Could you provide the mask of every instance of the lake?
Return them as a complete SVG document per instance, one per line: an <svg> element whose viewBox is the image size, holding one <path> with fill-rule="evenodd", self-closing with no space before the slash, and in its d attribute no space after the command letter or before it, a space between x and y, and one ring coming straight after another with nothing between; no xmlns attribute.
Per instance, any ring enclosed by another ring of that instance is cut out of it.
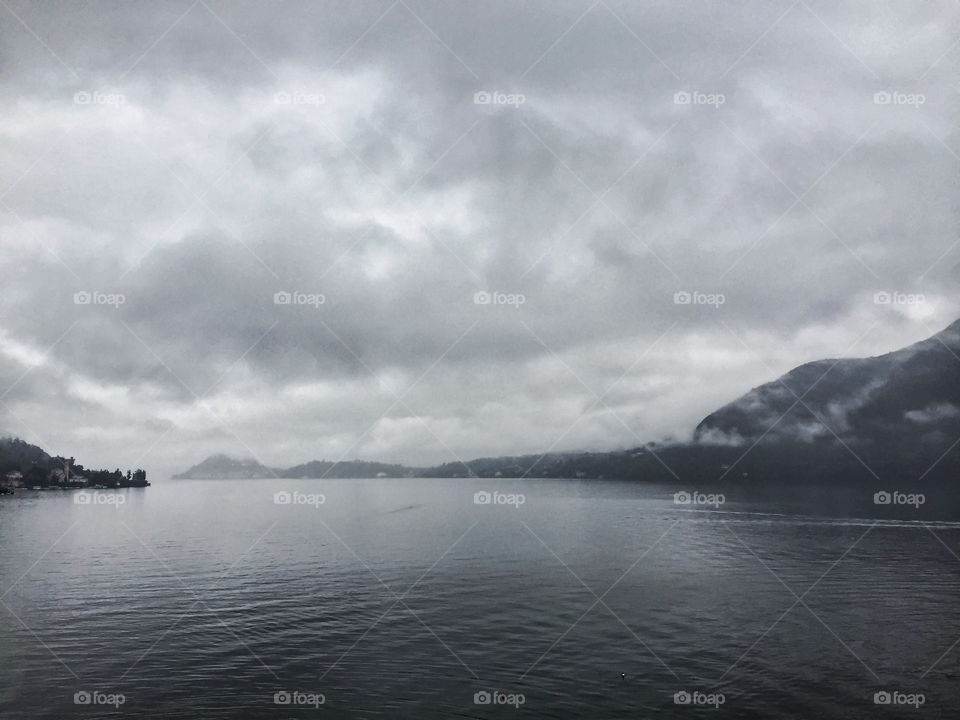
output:
<svg viewBox="0 0 960 720"><path fill-rule="evenodd" d="M673 497L678 488L618 481L435 479L315 480L167 481L115 493L28 492L0 498L0 715L13 718L132 717L179 718L509 718L744 717L797 718L956 717L960 706L960 522L920 519L911 507L850 506L731 490L724 496Z"/></svg>

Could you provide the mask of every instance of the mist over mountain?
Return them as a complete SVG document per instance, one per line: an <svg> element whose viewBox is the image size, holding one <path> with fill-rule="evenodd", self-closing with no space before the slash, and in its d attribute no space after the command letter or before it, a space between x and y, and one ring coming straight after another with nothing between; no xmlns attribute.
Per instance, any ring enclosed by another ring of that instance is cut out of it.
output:
<svg viewBox="0 0 960 720"><path fill-rule="evenodd" d="M351 460L339 462L320 460L298 465L284 470L284 477L301 478L330 477L335 478L376 477L409 477L417 474L417 469L402 465L358 460Z"/></svg>
<svg viewBox="0 0 960 720"><path fill-rule="evenodd" d="M401 465L357 460L336 462L325 460L317 460L285 468L270 468L251 458L238 459L222 454L215 454L179 474L174 475L173 479L246 479L280 477L295 478L319 478L323 477L340 478L387 477L405 477L417 474L417 469Z"/></svg>
<svg viewBox="0 0 960 720"><path fill-rule="evenodd" d="M915 446L937 446L960 437L960 323L959 319L942 331L923 341L877 357L816 361L799 366L778 379L759 386L707 416L696 428L695 441L704 444L735 445L758 442L847 443L854 446L887 445L891 443L907 452Z"/></svg>
<svg viewBox="0 0 960 720"><path fill-rule="evenodd" d="M173 476L174 479L190 478L197 479L247 479L275 477L277 472L251 458L238 459L222 454L215 454L207 458L183 472Z"/></svg>
<svg viewBox="0 0 960 720"><path fill-rule="evenodd" d="M284 469L272 470L253 460L234 460L222 455L213 456L175 477L204 478L291 477L297 478L426 477L526 477L629 478L653 481L808 483L875 483L886 477L903 482L947 483L957 474L960 456L955 450L960 433L960 320L924 341L876 357L817 361L797 367L780 378L757 387L714 412L697 425L693 443L655 444L614 452L551 453L454 461L433 467L416 467L356 460L340 462L314 461Z"/></svg>

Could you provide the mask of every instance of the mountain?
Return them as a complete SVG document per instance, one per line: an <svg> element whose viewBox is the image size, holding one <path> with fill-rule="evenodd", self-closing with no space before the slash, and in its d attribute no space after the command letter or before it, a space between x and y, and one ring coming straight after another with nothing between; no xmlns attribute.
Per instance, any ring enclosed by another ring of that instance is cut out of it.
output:
<svg viewBox="0 0 960 720"><path fill-rule="evenodd" d="M25 442L17 438L3 437L0 441L0 472L24 471L35 465L48 470L51 466L51 456L39 447Z"/></svg>
<svg viewBox="0 0 960 720"><path fill-rule="evenodd" d="M884 487L956 487L960 469L960 327L960 320L930 338L878 357L816 361L799 366L778 379L759 386L705 417L698 425L692 443L658 444L610 452L585 452L486 458L422 468L358 461L336 463L317 461L273 471L254 462L214 456L177 477L409 477L499 477L624 478L667 483L694 483L700 486L734 482L765 486L802 485Z"/></svg>
<svg viewBox="0 0 960 720"><path fill-rule="evenodd" d="M237 459L221 454L215 454L179 474L173 476L174 479L245 479L278 477L283 478L319 478L324 477L339 478L396 477L413 476L418 470L401 465L358 460L335 462L325 460L313 461L287 468L270 468L253 459Z"/></svg>
<svg viewBox="0 0 960 720"><path fill-rule="evenodd" d="M846 443L852 447L898 447L939 446L960 436L960 323L959 319L944 330L925 340L887 354L868 358L814 361L798 367L776 380L759 386L707 416L696 428L695 441L704 444L738 444L758 442Z"/></svg>
<svg viewBox="0 0 960 720"><path fill-rule="evenodd" d="M336 462L321 460L306 463L289 468L283 471L283 477L300 478L319 478L323 477L338 478L402 477L410 477L418 473L417 469L401 465L357 460Z"/></svg>
<svg viewBox="0 0 960 720"><path fill-rule="evenodd" d="M41 448L14 437L0 437L0 488L6 494L11 488L40 487L74 488L92 486L116 488L121 487L148 487L146 473L143 469L127 470L126 475L118 468L112 471L105 469L86 468L72 457L52 456Z"/></svg>
<svg viewBox="0 0 960 720"><path fill-rule="evenodd" d="M259 478L283 477L283 471L276 471L263 465L254 459L235 459L223 454L214 454L180 474L172 476L176 479L245 479Z"/></svg>

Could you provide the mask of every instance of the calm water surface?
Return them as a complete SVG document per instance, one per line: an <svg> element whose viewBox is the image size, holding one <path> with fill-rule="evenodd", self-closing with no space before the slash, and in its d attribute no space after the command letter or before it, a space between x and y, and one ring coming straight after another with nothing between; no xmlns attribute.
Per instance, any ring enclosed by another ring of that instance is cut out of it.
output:
<svg viewBox="0 0 960 720"><path fill-rule="evenodd" d="M73 493L31 492L0 498L0 716L13 718L132 717L169 718L483 718L753 717L792 718L959 717L960 696L960 522L919 522L906 511L853 518L769 498L702 509L674 504L674 489L619 481L357 480L167 481L144 490L122 490L123 504L78 504ZM877 707L874 693L923 694L922 707ZM524 493L523 505L474 504L474 492ZM123 705L75 704L75 693L96 693L98 702L122 693ZM675 704L674 695L683 692L714 702L718 709ZM475 703L476 693L499 692L522 705ZM301 493L289 504L276 504L275 493Z"/></svg>

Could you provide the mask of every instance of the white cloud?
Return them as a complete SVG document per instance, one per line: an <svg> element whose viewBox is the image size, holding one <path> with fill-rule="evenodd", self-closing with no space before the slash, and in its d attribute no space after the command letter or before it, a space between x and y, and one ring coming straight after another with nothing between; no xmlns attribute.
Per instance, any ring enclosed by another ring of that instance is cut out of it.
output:
<svg viewBox="0 0 960 720"><path fill-rule="evenodd" d="M481 77L479 82L400 7L341 58L374 19L347 4L316 29L293 8L281 18L256 6L222 9L256 57L201 10L190 15L128 72L175 15L153 4L80 10L70 27L43 5L18 6L18 13L80 74L76 79L18 25L0 27L8 68L0 87L6 110L0 131L0 230L5 380L39 364L9 397L8 433L43 427L50 450L82 456L87 464L134 463L166 429L172 431L143 462L163 473L219 449L282 464L346 452L381 460L432 462L479 455L625 446L665 436L686 437L704 413L801 362L844 354L876 354L918 340L956 319L957 238L955 97L951 85L960 58L946 29L960 10L945 1L919 11L851 2L816 9L835 36L801 6L764 36L780 11L759 2L710 8L674 2L614 8L671 69L664 67L601 6L524 73L577 16L546 1L534 7L491 6L483 12L423 8L423 17ZM79 289L124 292L129 300L118 312L71 303ZM526 95L519 108L478 108L472 94L483 86ZM930 100L918 108L876 105L872 94L884 88L923 92ZM277 290L325 293L329 301L320 310L274 306ZM525 293L522 310L473 305L476 290ZM677 106L672 96L683 89L725 93L721 107ZM683 289L727 296L721 308L674 305L673 293ZM407 400L442 442L400 405L379 419L395 399L369 369L399 393L426 372ZM877 305L879 291L926 294L927 305ZM73 103L79 91L123 95L119 105ZM47 360L38 356L75 320L78 325ZM583 412L625 372L600 409ZM654 351L631 365L675 322ZM204 403L193 397L219 380Z"/></svg>

